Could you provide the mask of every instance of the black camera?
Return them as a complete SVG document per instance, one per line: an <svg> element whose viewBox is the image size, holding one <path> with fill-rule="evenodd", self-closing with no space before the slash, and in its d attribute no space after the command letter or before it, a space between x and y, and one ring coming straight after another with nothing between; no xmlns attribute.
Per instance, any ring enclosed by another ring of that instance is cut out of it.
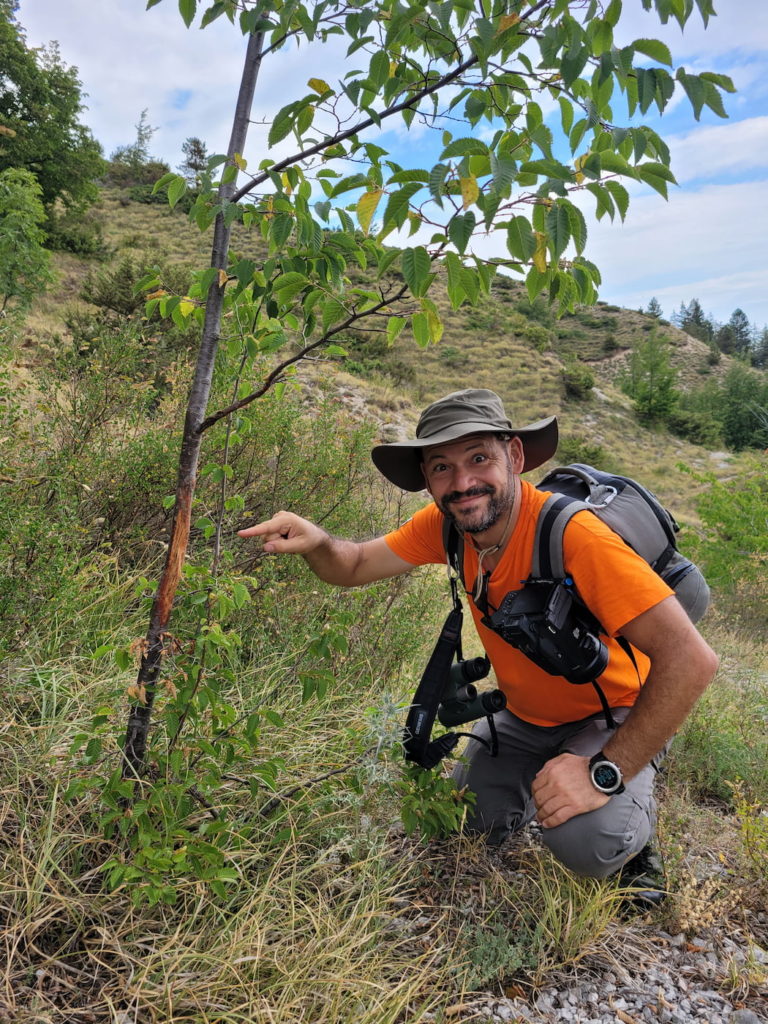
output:
<svg viewBox="0 0 768 1024"><path fill-rule="evenodd" d="M451 667L449 675L437 713L439 721L446 727L454 727L503 710L506 705L506 697L499 689L479 693L474 683L486 677L490 670L490 662L485 656L456 662Z"/></svg>
<svg viewBox="0 0 768 1024"><path fill-rule="evenodd" d="M608 662L608 650L598 636L599 624L589 611L576 601L573 590L561 581L533 580L527 582L522 590L508 593L497 611L483 621L512 646L520 650L540 668L552 675L563 676L571 683L580 684L592 682L605 670Z"/></svg>

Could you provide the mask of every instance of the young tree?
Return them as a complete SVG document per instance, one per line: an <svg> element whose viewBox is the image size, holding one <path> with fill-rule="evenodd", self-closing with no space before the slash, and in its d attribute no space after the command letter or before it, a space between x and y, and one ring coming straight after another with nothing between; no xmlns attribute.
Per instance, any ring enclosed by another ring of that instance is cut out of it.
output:
<svg viewBox="0 0 768 1024"><path fill-rule="evenodd" d="M663 318L663 310L655 296L649 301L646 312L650 315L658 319Z"/></svg>
<svg viewBox="0 0 768 1024"><path fill-rule="evenodd" d="M712 341L715 331L712 320L706 316L697 298L693 298L687 308L683 303L675 319L676 324L687 333L700 340L708 343Z"/></svg>
<svg viewBox="0 0 768 1024"><path fill-rule="evenodd" d="M654 330L647 339L635 345L631 354L629 374L625 382L625 391L633 398L638 417L645 422L663 422L668 418L676 403L678 394L675 388L677 373L670 363L670 346L668 338Z"/></svg>
<svg viewBox="0 0 768 1024"><path fill-rule="evenodd" d="M182 145L182 149L185 159L178 168L188 185L195 187L199 179L208 166L208 156L206 144L200 139L196 137L188 137Z"/></svg>
<svg viewBox="0 0 768 1024"><path fill-rule="evenodd" d="M752 365L756 368L764 370L768 368L768 327L763 327L756 340L752 354Z"/></svg>
<svg viewBox="0 0 768 1024"><path fill-rule="evenodd" d="M56 43L40 49L28 49L22 29L15 17L16 4L11 0L0 0L0 127L0 171L10 168L23 168L34 174L40 185L43 204L49 211L58 199L66 206L78 210L92 203L98 194L95 181L104 171L101 146L78 120L83 108L81 87L76 68L68 68L61 60Z"/></svg>
<svg viewBox="0 0 768 1024"><path fill-rule="evenodd" d="M42 225L45 220L45 212L41 198L42 190L34 175L28 171L20 169L6 169L0 173L0 313L4 313L10 300L16 300L16 304L22 308L28 306L34 297L45 289L51 278L48 253L43 246L45 236Z"/></svg>
<svg viewBox="0 0 768 1024"><path fill-rule="evenodd" d="M136 137L133 143L119 147L111 154L108 169L109 180L116 184L153 184L158 178L169 170L168 165L151 157L149 151L151 138L157 129L149 124L147 107L141 113L139 122L135 125Z"/></svg>
<svg viewBox="0 0 768 1024"><path fill-rule="evenodd" d="M203 229L215 224L211 265L187 296L166 296L157 277L148 276L149 310L202 322L201 346L186 414L172 531L165 567L156 591L136 688L142 699L131 710L124 751L126 774L142 774L152 705L162 665L166 631L186 553L200 448L207 431L288 378L294 365L364 319L391 342L407 327L419 345L438 341L443 330L438 310L428 293L437 271L445 272L452 307L481 299L499 265L524 278L531 302L543 292L563 311L595 300L600 271L586 257L586 219L572 197L575 192L591 195L598 216L624 217L630 198L621 178L644 182L664 196L672 176L668 147L655 131L633 121L653 107L662 112L678 86L688 95L697 118L705 105L724 117L721 94L734 88L725 76L675 70L668 47L650 38L614 47L614 32L622 13L622 0L603 5L593 0L496 0L480 7L467 2L434 5L426 0L362 0L351 7L341 0L319 0L314 4L217 0L201 14L203 26L222 15L237 21L249 40L228 154L211 159L189 216ZM350 59L337 83L314 76L300 83L271 123L267 146L284 151L287 138L296 141L293 153L261 157L240 186L235 183L248 166L243 151L259 69L286 45L321 44L343 36ZM207 407L225 305L237 310L236 322L243 325L242 374L234 401L212 413ZM379 132L396 124L410 128L414 121L436 128L440 156L435 164L403 166L389 156ZM265 262L229 257L230 230L236 218L258 228L270 248ZM682 27L695 6L671 0L643 0L665 22L672 16ZM473 250L477 235L498 231L507 255L489 260ZM168 175L159 182L175 205L187 185L182 176ZM628 113L627 125L618 124L611 98L617 90ZM179 8L188 27L197 12L197 0L182 0ZM712 12L711 0L695 0L705 24ZM353 265L368 277L360 287L348 282Z"/></svg>

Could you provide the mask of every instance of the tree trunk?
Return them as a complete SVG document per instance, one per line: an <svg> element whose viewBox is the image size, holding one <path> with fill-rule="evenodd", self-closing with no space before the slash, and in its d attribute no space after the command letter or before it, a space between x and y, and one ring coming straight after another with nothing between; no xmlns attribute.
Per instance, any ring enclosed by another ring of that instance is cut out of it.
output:
<svg viewBox="0 0 768 1024"><path fill-rule="evenodd" d="M225 287L218 280L213 282L208 291L202 337L187 407L179 462L174 516L167 556L153 604L136 685L144 698L131 709L125 738L123 776L138 777L143 773L151 713L164 652L164 639L183 567L190 535L192 504L196 485L203 424L207 407L218 345ZM263 33L254 33L249 38L228 151L229 163L244 149L264 40ZM221 211L215 221L211 266L226 272L231 231ZM235 193L235 180L219 187L219 199L224 207Z"/></svg>

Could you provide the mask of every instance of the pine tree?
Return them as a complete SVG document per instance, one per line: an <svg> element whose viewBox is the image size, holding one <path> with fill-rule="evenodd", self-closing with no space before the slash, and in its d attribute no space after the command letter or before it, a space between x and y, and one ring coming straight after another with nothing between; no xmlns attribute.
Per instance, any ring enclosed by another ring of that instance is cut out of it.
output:
<svg viewBox="0 0 768 1024"><path fill-rule="evenodd" d="M655 296L654 295L649 302L646 311L648 314L660 320L663 316L663 310Z"/></svg>

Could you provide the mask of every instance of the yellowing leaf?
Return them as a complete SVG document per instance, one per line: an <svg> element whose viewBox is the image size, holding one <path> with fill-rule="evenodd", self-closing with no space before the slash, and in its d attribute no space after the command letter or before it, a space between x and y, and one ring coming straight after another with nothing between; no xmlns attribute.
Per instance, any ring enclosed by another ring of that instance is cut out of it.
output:
<svg viewBox="0 0 768 1024"><path fill-rule="evenodd" d="M281 176L281 180L284 190L287 195L291 195L293 190L291 185L290 180L287 174L283 173Z"/></svg>
<svg viewBox="0 0 768 1024"><path fill-rule="evenodd" d="M183 299L179 304L178 308L182 316L186 318L192 313L195 308L195 303L188 299Z"/></svg>
<svg viewBox="0 0 768 1024"><path fill-rule="evenodd" d="M361 197L357 204L356 210L359 223L364 233L368 233L373 216L383 194L383 190L378 189L364 193Z"/></svg>
<svg viewBox="0 0 768 1024"><path fill-rule="evenodd" d="M471 205L476 202L479 196L479 188L476 177L460 178L460 185L463 202L463 209L465 210Z"/></svg>
<svg viewBox="0 0 768 1024"><path fill-rule="evenodd" d="M330 90L330 86L323 80L318 78L310 78L307 83L309 87L320 95Z"/></svg>
<svg viewBox="0 0 768 1024"><path fill-rule="evenodd" d="M546 255L547 251L547 237L543 232L535 232L536 242L536 247L533 256L533 263L536 270L543 274L546 273L547 267Z"/></svg>
<svg viewBox="0 0 768 1024"><path fill-rule="evenodd" d="M499 33L503 32L515 25L520 21L520 16L514 12L501 17L499 25Z"/></svg>
<svg viewBox="0 0 768 1024"><path fill-rule="evenodd" d="M137 701L142 704L146 704L146 690L143 684L141 685L132 684L132 685L128 687L126 692L128 697Z"/></svg>
<svg viewBox="0 0 768 1024"><path fill-rule="evenodd" d="M0 125L0 134L5 135L11 137L16 137L16 131L4 125Z"/></svg>
<svg viewBox="0 0 768 1024"><path fill-rule="evenodd" d="M235 153L233 157L234 162L240 171L244 171L247 166L247 160L239 153Z"/></svg>
<svg viewBox="0 0 768 1024"><path fill-rule="evenodd" d="M228 278L227 272L223 269L219 269L218 274L218 283L219 287L223 287L226 285Z"/></svg>
<svg viewBox="0 0 768 1024"><path fill-rule="evenodd" d="M147 300L162 298L168 294L165 290L159 289L147 295Z"/></svg>

